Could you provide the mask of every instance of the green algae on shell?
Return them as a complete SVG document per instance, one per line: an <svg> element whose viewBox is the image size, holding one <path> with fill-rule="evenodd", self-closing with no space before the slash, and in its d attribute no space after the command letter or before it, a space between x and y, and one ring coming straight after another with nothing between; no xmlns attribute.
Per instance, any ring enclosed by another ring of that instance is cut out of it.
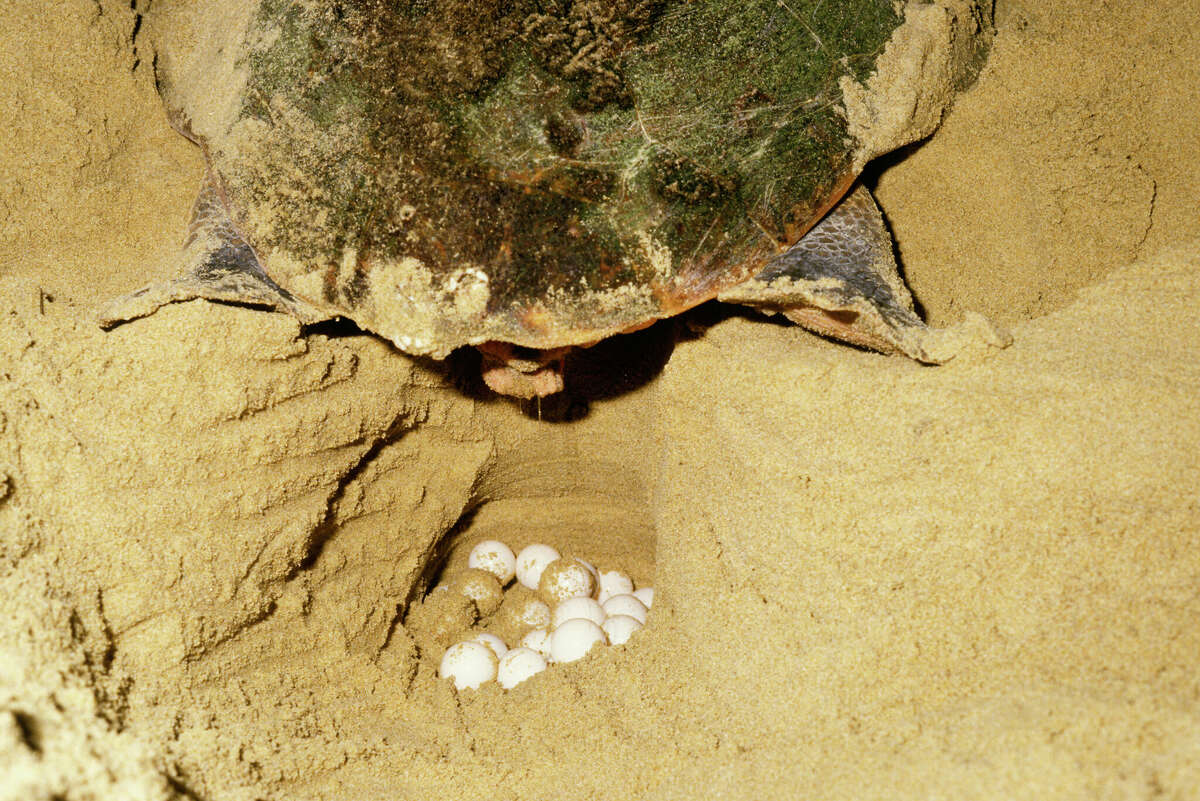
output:
<svg viewBox="0 0 1200 801"><path fill-rule="evenodd" d="M498 341L543 349L585 343L677 313L755 275L765 262L796 241L844 193L857 172L842 87L865 82L906 17L904 6L886 0L617 0L390 2L371 0L336 3L260 0L241 25L216 32L225 45L162 60L164 96L175 121L202 144L230 216L269 276L301 300L330 314L343 314L412 353L440 357L462 345ZM222 110L212 109L214 93L195 89L215 73L229 76ZM970 68L962 59L951 66L952 79Z"/></svg>

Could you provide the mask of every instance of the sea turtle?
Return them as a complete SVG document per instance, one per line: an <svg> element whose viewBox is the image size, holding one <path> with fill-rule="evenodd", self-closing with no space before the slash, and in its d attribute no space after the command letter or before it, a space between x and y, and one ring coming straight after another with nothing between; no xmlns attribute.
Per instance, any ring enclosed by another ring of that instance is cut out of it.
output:
<svg viewBox="0 0 1200 801"><path fill-rule="evenodd" d="M147 26L155 44L157 80L173 126L202 147L209 167L192 216L183 277L124 296L101 311L104 326L149 314L164 303L200 297L287 310L306 323L343 316L411 354L442 358L463 345L481 349L485 381L497 392L529 398L559 391L563 356L572 348L637 329L713 298L751 305L852 343L936 363L954 355L959 332L927 328L915 314L878 207L856 178L870 158L929 133L982 56L987 4L964 0L471 0L263 0L235 3L177 1L156 4ZM1001 335L975 319L974 332L999 343Z"/></svg>

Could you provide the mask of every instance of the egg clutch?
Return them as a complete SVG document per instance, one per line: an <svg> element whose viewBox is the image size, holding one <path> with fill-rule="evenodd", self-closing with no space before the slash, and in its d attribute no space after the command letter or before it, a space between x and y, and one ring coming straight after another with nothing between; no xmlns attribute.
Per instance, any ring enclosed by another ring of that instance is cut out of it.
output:
<svg viewBox="0 0 1200 801"><path fill-rule="evenodd" d="M487 539L476 544L469 553L467 567L433 588L422 602L411 610L407 623L424 649L444 647L438 675L453 682L457 690L475 689L492 680L509 690L552 664L578 661L599 645L621 645L646 624L653 597L652 587L635 588L632 579L617 570L601 571L584 559L563 555L550 545L532 543L516 554L503 542Z"/></svg>

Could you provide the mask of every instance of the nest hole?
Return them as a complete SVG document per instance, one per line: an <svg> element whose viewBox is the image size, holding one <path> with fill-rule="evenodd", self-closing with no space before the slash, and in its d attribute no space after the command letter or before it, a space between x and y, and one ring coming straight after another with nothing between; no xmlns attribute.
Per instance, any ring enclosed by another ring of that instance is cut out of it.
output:
<svg viewBox="0 0 1200 801"><path fill-rule="evenodd" d="M480 601L467 597L462 584L473 574L467 563L474 546L489 539L506 544L514 555L533 544L549 545L565 559L584 559L599 573L616 571L632 580L634 589L653 588L655 576L655 538L648 498L638 478L616 465L589 463L569 464L561 461L511 467L494 471L503 476L503 482L493 482L485 500L473 506L438 542L408 605L403 624L418 645L422 659L436 670L447 647L485 633L498 637L509 650L520 646L525 635L539 626L522 619L519 611L532 599L549 600L514 578L502 584L499 598ZM513 470L526 472L524 477L514 475Z"/></svg>

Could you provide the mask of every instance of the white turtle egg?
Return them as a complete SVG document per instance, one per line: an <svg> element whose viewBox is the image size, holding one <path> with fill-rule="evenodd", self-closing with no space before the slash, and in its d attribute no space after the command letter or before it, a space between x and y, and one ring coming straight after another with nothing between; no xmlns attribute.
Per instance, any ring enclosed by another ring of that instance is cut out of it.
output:
<svg viewBox="0 0 1200 801"><path fill-rule="evenodd" d="M555 629L567 620L579 618L588 619L599 625L603 623L606 616L606 612L597 601L589 597L577 596L565 600L556 606L552 614L552 625Z"/></svg>
<svg viewBox="0 0 1200 801"><path fill-rule="evenodd" d="M596 645L606 643L606 636L602 628L590 619L577 618L566 621L555 629L551 637L550 647L551 653L551 661L562 663L572 662L582 658Z"/></svg>
<svg viewBox="0 0 1200 801"><path fill-rule="evenodd" d="M575 559L586 568L593 577L594 586L598 589L600 580L600 573L594 565L588 561L578 557Z"/></svg>
<svg viewBox="0 0 1200 801"><path fill-rule="evenodd" d="M559 552L551 546L543 544L531 544L520 551L516 558L515 573L518 581L527 588L536 591L543 572L546 566L560 558Z"/></svg>
<svg viewBox="0 0 1200 801"><path fill-rule="evenodd" d="M443 655L439 669L439 677L452 679L457 690L476 689L482 684L495 678L498 661L496 656L488 646L478 642L465 641L454 644Z"/></svg>
<svg viewBox="0 0 1200 801"><path fill-rule="evenodd" d="M489 647L498 659L503 657L509 649L501 638L493 634L485 632L481 632L473 636L470 641L480 643Z"/></svg>
<svg viewBox="0 0 1200 801"><path fill-rule="evenodd" d="M633 582L629 577L617 571L610 571L599 574L599 591L597 599L601 604L615 595L628 594L633 593Z"/></svg>
<svg viewBox="0 0 1200 801"><path fill-rule="evenodd" d="M641 601L648 611L652 606L654 595L654 590L650 587L643 587L631 593L634 597Z"/></svg>
<svg viewBox="0 0 1200 801"><path fill-rule="evenodd" d="M602 627L611 645L624 645L634 633L643 627L643 623L631 616L621 614L608 617L603 624Z"/></svg>
<svg viewBox="0 0 1200 801"><path fill-rule="evenodd" d="M495 540L486 540L480 542L473 547L468 556L468 567L482 569L492 573L498 578L502 586L506 585L515 577L516 567L516 558L511 549L505 543Z"/></svg>
<svg viewBox="0 0 1200 801"><path fill-rule="evenodd" d="M547 663L543 656L535 650L525 647L517 647L507 652L499 661L497 673L497 682L506 690L510 689L546 669Z"/></svg>
<svg viewBox="0 0 1200 801"><path fill-rule="evenodd" d="M541 575L538 587L538 595L549 604L555 605L569 598L580 596L593 597L595 582L591 574L576 558L561 558L546 566Z"/></svg>
<svg viewBox="0 0 1200 801"><path fill-rule="evenodd" d="M541 655L544 659L549 659L551 653L550 649L551 635L550 631L546 628L537 628L527 633L522 639L520 643L520 647L527 648L535 651Z"/></svg>
<svg viewBox="0 0 1200 801"><path fill-rule="evenodd" d="M550 606L536 598L530 598L514 610L513 618L519 625L538 628L549 628L552 618Z"/></svg>
<svg viewBox="0 0 1200 801"><path fill-rule="evenodd" d="M503 589L499 580L489 571L477 568L468 568L453 579L450 585L475 602L481 617L489 616L498 609L504 598Z"/></svg>
<svg viewBox="0 0 1200 801"><path fill-rule="evenodd" d="M626 615L634 618L645 625L648 611L644 604L632 594L620 594L609 598L603 605L603 611L607 616Z"/></svg>

